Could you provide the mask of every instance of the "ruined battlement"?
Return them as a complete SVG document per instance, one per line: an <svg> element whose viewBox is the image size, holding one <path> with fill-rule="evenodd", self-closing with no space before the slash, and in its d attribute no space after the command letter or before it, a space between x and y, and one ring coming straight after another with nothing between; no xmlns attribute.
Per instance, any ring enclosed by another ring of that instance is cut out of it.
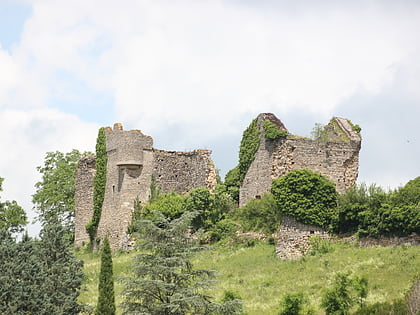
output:
<svg viewBox="0 0 420 315"><path fill-rule="evenodd" d="M343 118L334 117L322 131L320 139L316 140L296 136L289 133L285 136L274 140L266 138L263 125L265 120L272 122L282 131L287 131L286 127L274 114L264 113L257 116L257 125L260 131L259 146L254 159L247 172L240 188L240 206L244 205L251 199L261 196L271 188L272 180L280 177L295 169L309 169L323 175L336 184L337 191L342 193L354 185L358 175L359 153L361 146L361 137L348 120Z"/></svg>
<svg viewBox="0 0 420 315"><path fill-rule="evenodd" d="M210 150L197 150L186 152L160 150L153 148L153 141L152 137L145 135L139 130L124 131L122 124L116 123L113 128L105 127L106 141L107 163L106 186L102 211L97 233L98 238L109 237L110 244L113 249L124 248L128 242L127 235L127 229L131 222L135 199L144 203L150 198L152 178L162 193L173 191L183 194L194 188L203 187L214 189L216 182L216 173ZM85 227L92 217L93 213L93 180L95 172L95 157L88 157L80 160L76 175L75 230L75 243L77 247L90 241L86 231Z"/></svg>

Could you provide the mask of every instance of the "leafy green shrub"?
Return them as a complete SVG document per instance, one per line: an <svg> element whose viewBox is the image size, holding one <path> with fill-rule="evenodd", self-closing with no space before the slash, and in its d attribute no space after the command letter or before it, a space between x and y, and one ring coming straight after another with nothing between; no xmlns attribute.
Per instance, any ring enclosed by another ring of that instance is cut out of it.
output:
<svg viewBox="0 0 420 315"><path fill-rule="evenodd" d="M325 254L332 251L333 249L329 240L321 238L319 235L315 235L310 238L309 242L311 246L311 248L308 254L313 256L319 254Z"/></svg>
<svg viewBox="0 0 420 315"><path fill-rule="evenodd" d="M350 273L337 273L335 276L334 282L332 286L324 291L322 299L321 305L325 310L327 315L331 314L344 315L348 314L351 307L357 303L362 307L367 296L368 292L368 281L366 277L356 277L353 279L349 278Z"/></svg>
<svg viewBox="0 0 420 315"><path fill-rule="evenodd" d="M361 236L369 236L378 237L382 235L397 235L402 236L420 232L420 177L409 182L403 187L391 192L386 192L381 188L375 185L367 186L363 184L354 187L350 189L344 194L339 196L337 210L332 221L332 227L335 233L352 233L357 232Z"/></svg>
<svg viewBox="0 0 420 315"><path fill-rule="evenodd" d="M291 293L287 294L283 297L282 304L282 311L280 311L279 315L298 315L302 314L303 309L304 297L302 292L298 292L300 293Z"/></svg>
<svg viewBox="0 0 420 315"><path fill-rule="evenodd" d="M166 217L172 220L172 219L179 218L185 211L185 203L186 197L174 192L169 192L171 193L166 193L158 196L155 201L147 204L143 207L142 211L146 217L150 218L150 216L153 216L153 211L157 211L161 213Z"/></svg>
<svg viewBox="0 0 420 315"><path fill-rule="evenodd" d="M326 228L329 226L332 216L335 211L337 195L334 184L322 175L309 170L293 170L287 174L273 181L271 191L279 209L282 214L291 216L301 223L316 225Z"/></svg>
<svg viewBox="0 0 420 315"><path fill-rule="evenodd" d="M208 232L209 237L208 241L213 242L230 239L231 238L235 236L238 229L238 225L233 222L232 220L228 219L222 219L214 224L210 229Z"/></svg>
<svg viewBox="0 0 420 315"><path fill-rule="evenodd" d="M287 136L287 131L285 130L280 130L277 125L268 120L265 120L263 123L264 130L266 139L273 140L278 139L278 138Z"/></svg>
<svg viewBox="0 0 420 315"><path fill-rule="evenodd" d="M89 223L86 225L86 229L89 235L92 244L96 235L101 215L105 192L106 181L107 163L106 142L106 138L105 129L103 127L99 129L96 146L96 171L94 179L93 216Z"/></svg>
<svg viewBox="0 0 420 315"><path fill-rule="evenodd" d="M266 192L261 199L253 199L249 201L246 205L239 209L235 212L234 216L240 223L244 231L250 231L261 232L267 234L275 233L278 229L281 221L281 215L275 200L272 194Z"/></svg>

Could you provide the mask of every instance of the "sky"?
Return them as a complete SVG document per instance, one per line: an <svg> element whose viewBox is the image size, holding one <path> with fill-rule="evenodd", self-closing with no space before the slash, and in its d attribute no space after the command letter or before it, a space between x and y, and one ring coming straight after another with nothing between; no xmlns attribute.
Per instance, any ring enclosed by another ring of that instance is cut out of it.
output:
<svg viewBox="0 0 420 315"><path fill-rule="evenodd" d="M15 200L24 207L32 220L35 214L31 201L35 183L41 179L36 167L42 165L47 151L94 151L98 128L120 122L125 130L138 129L154 138L154 148L173 150L211 149L213 159L222 176L237 164L239 144L244 130L260 112L273 112L293 134L308 136L316 123L326 124L333 116L344 117L361 126L363 136L358 183L375 183L387 189L393 189L420 175L420 1L364 0L345 1L311 0L293 1L271 0L89 0L0 0L0 177L5 178L1 200ZM34 225L29 228L33 235L38 227Z"/></svg>

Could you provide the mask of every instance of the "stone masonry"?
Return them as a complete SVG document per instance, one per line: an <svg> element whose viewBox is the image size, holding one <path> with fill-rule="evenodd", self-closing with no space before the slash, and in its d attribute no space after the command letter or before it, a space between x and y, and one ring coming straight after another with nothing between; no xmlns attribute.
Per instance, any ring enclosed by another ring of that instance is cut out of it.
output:
<svg viewBox="0 0 420 315"><path fill-rule="evenodd" d="M162 193L173 191L180 193L186 193L193 188L206 187L212 190L216 184L216 175L215 168L211 159L211 150L196 150L188 152L166 151L153 149L153 138L145 135L139 130L124 131L121 124L115 124L113 129L106 127L107 172L106 187L100 222L98 228L97 237L101 239L108 235L112 249L124 248L128 244L127 231L128 227L131 222L134 205L134 200L138 199L144 204L149 199L152 181L154 177L155 183ZM77 247L90 241L86 231L85 227L92 217L93 211L93 180L95 172L95 157L85 157L80 160L76 175L75 216L75 243Z"/></svg>
<svg viewBox="0 0 420 315"><path fill-rule="evenodd" d="M274 140L265 139L263 121L268 120L277 125L280 130L288 131L283 124L274 114L267 113L257 116L257 124L260 131L260 141L258 149L240 188L240 206L244 205L251 199L260 197L271 188L272 180L280 177L295 169L309 169L323 175L336 184L337 191L341 193L354 185L358 175L359 153L361 146L361 137L352 127L347 119L334 117L326 127L326 138L321 140L314 140L289 134Z"/></svg>
<svg viewBox="0 0 420 315"><path fill-rule="evenodd" d="M276 246L276 256L283 259L296 259L306 254L311 249L310 238L316 235L324 239L329 239L329 234L319 227L316 226L303 224L288 216L283 216L278 236L278 240Z"/></svg>

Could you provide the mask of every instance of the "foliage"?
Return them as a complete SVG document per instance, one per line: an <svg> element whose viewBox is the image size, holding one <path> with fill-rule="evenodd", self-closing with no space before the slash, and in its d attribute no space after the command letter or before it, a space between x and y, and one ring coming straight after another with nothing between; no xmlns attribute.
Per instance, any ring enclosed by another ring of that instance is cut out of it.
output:
<svg viewBox="0 0 420 315"><path fill-rule="evenodd" d="M246 205L236 211L233 217L239 221L244 231L250 231L261 232L267 234L271 234L277 231L279 227L281 220L281 215L280 211L272 194L270 193L265 193L261 199L253 199L249 201Z"/></svg>
<svg viewBox="0 0 420 315"><path fill-rule="evenodd" d="M368 281L366 277L356 277L352 280L349 276L349 273L336 273L333 285L324 292L321 305L325 308L327 314L334 314L343 315L348 314L351 307L356 303L363 307L364 301L368 293Z"/></svg>
<svg viewBox="0 0 420 315"><path fill-rule="evenodd" d="M98 290L99 294L97 307L95 313L98 315L111 315L115 314L116 310L115 302L114 289L113 269L112 256L111 250L108 238L106 237L103 242L102 246L101 259L101 266L100 270Z"/></svg>
<svg viewBox="0 0 420 315"><path fill-rule="evenodd" d="M321 238L319 235L314 235L316 236L312 236L309 240L311 247L310 251L307 253L310 255L325 254L332 251L334 249L333 248L329 240Z"/></svg>
<svg viewBox="0 0 420 315"><path fill-rule="evenodd" d="M166 217L170 219L175 219L180 217L185 211L185 201L186 197L173 192L162 194L156 197L156 200L149 203L145 205L141 211L149 218L153 217L157 210Z"/></svg>
<svg viewBox="0 0 420 315"><path fill-rule="evenodd" d="M96 171L95 175L94 180L93 215L91 221L87 224L86 229L89 235L91 243L93 243L98 227L101 215L102 207L104 199L106 182L107 161L106 144L106 139L105 128L103 127L99 129L96 146Z"/></svg>
<svg viewBox="0 0 420 315"><path fill-rule="evenodd" d="M281 315L298 315L302 314L304 299L303 293L299 292L300 293L290 293L285 295L282 301L282 311L278 314Z"/></svg>
<svg viewBox="0 0 420 315"><path fill-rule="evenodd" d="M151 177L150 191L149 202L150 203L157 201L161 193L160 188L156 183L156 176L153 174Z"/></svg>
<svg viewBox="0 0 420 315"><path fill-rule="evenodd" d="M195 214L191 212L187 212L177 219L171 221L161 215L155 222L145 220L140 222L140 237L139 252L134 260L132 277L125 279L125 289L123 293L125 300L123 304L126 314L133 313L162 314L207 314L213 312L219 312L225 314L231 314L240 313L239 301L233 301L220 304L211 301L209 297L202 291L210 286L214 271L202 269L194 269L190 260L192 254L199 249L194 240L185 235Z"/></svg>
<svg viewBox="0 0 420 315"><path fill-rule="evenodd" d="M222 191L220 191L216 188L215 194L211 194L208 189L202 187L191 190L185 201L185 210L192 212L197 212L198 214L192 221L192 226L195 230L202 229L207 230L214 226L216 223L225 218L226 213L231 209L232 205L230 198Z"/></svg>
<svg viewBox="0 0 420 315"><path fill-rule="evenodd" d="M264 120L263 125L265 135L266 139L271 140L275 140L281 137L283 137L287 136L287 131L285 130L280 130L278 126L270 121L268 120Z"/></svg>
<svg viewBox="0 0 420 315"><path fill-rule="evenodd" d="M403 187L391 192L386 192L381 188L375 185L367 186L363 184L353 187L344 194L339 196L336 214L334 215L332 225L334 232L339 233L353 233L358 232L360 236L370 236L377 237L383 235L408 235L414 232L420 233L420 177L409 182Z"/></svg>
<svg viewBox="0 0 420 315"><path fill-rule="evenodd" d="M6 229L12 233L22 232L24 227L28 223L27 218L24 209L17 204L16 201L9 201L1 202L0 200L0 229ZM0 191L2 191L2 183L4 179L0 177Z"/></svg>
<svg viewBox="0 0 420 315"><path fill-rule="evenodd" d="M214 224L205 234L200 240L204 242L205 243L222 241L223 240L228 240L234 238L238 229L238 225L230 219L222 219Z"/></svg>
<svg viewBox="0 0 420 315"><path fill-rule="evenodd" d="M239 182L242 183L247 172L250 166L254 159L259 146L259 139L260 133L257 124L257 119L254 119L244 132L241 140L239 152L239 163L238 167L239 171Z"/></svg>
<svg viewBox="0 0 420 315"><path fill-rule="evenodd" d="M224 184L226 188L226 192L231 196L231 198L237 202L239 202L239 189L241 182L240 184L239 166L236 166L236 167L229 171L226 175Z"/></svg>
<svg viewBox="0 0 420 315"><path fill-rule="evenodd" d="M406 304L404 300L400 299L401 300L373 303L375 304L365 306L353 313L353 315L405 315L410 314Z"/></svg>
<svg viewBox="0 0 420 315"><path fill-rule="evenodd" d="M411 286L420 264L420 257L417 246L372 247L362 248L343 243L331 243L333 250L321 256L307 256L298 260L283 260L276 257L273 252L273 246L263 242L259 242L252 247L219 245L211 245L207 249L194 254L190 259L195 268L217 270L217 286L205 292L217 301L222 301L225 291L231 291L244 300L244 312L249 315L272 314L279 314L279 299L289 292L302 292L306 299L305 305L311 305L315 314L324 314L319 305L323 289L329 285L326 281L337 271L350 272L354 275L365 275L369 280L369 295L364 307L374 304L404 298L404 294ZM95 253L79 251L78 256L85 261L85 281L84 286L88 289L81 293L80 302L95 306L98 295L98 280L100 260L99 255ZM131 273L132 269L131 262L136 253L131 251L126 253L118 253L113 256L114 275L116 279ZM122 302L120 293L123 288L123 284L117 281L115 286L117 313L121 313L120 303ZM309 312L305 306L304 314Z"/></svg>
<svg viewBox="0 0 420 315"><path fill-rule="evenodd" d="M337 195L334 184L322 175L309 170L293 170L287 174L273 181L271 191L279 209L282 214L294 217L296 220L306 224L312 224L327 228L331 220L332 215L335 211Z"/></svg>
<svg viewBox="0 0 420 315"><path fill-rule="evenodd" d="M11 238L10 234L4 229L0 231L0 283L0 313L9 314L77 314L81 308L77 302L83 277L82 268L82 263L75 258L70 251L65 229L57 223L44 225L41 235L41 240L37 241L25 238L20 243Z"/></svg>
<svg viewBox="0 0 420 315"><path fill-rule="evenodd" d="M37 218L42 224L46 224L51 221L58 220L66 229L68 234L72 236L74 232L74 213L75 191L75 177L77 165L80 158L87 153L80 153L77 149L70 152L64 153L58 151L46 153L43 165L37 167L38 172L42 175L42 180L35 184L36 191L32 198L36 210L38 214Z"/></svg>

